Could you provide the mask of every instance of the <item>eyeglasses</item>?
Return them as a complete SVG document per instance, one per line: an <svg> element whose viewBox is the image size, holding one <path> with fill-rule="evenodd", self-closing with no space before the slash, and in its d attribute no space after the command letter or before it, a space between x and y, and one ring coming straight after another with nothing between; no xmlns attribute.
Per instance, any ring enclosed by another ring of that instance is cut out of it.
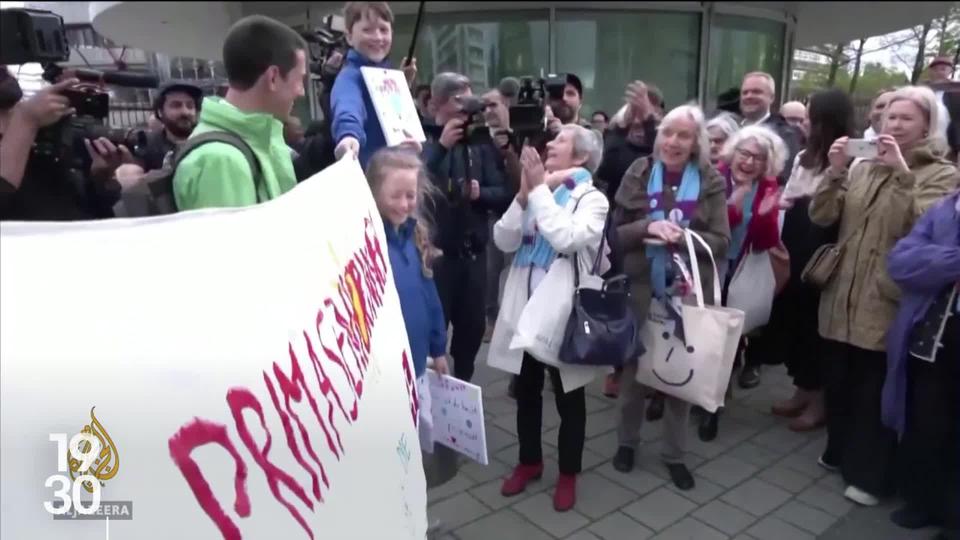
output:
<svg viewBox="0 0 960 540"><path fill-rule="evenodd" d="M756 163L765 163L767 159L766 155L760 154L756 154L741 148L736 149L736 153L739 157L745 161L750 160Z"/></svg>

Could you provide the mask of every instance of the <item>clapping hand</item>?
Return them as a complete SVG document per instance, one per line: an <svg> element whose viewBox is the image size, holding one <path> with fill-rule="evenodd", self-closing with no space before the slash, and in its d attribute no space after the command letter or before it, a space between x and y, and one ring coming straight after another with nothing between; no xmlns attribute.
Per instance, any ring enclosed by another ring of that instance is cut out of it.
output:
<svg viewBox="0 0 960 540"><path fill-rule="evenodd" d="M769 190L762 199L758 208L758 213L761 215L766 215L775 209L779 210L780 202L781 192L778 188L777 190Z"/></svg>
<svg viewBox="0 0 960 540"><path fill-rule="evenodd" d="M628 106L627 117L628 123L641 122L648 117L652 109L652 105L649 100L648 91L646 85L641 81L635 81L627 85L625 96L625 100Z"/></svg>

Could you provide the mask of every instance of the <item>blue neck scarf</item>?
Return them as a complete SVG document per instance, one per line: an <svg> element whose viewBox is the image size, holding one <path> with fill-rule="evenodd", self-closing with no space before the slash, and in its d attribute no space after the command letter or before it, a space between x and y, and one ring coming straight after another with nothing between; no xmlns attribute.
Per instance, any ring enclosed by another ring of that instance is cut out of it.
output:
<svg viewBox="0 0 960 540"><path fill-rule="evenodd" d="M524 212L524 219L522 243L514 258L514 267L535 266L544 270L548 270L556 256L556 252L546 239L540 235L529 203ZM590 174L586 169L579 168L574 170L568 178L554 190L554 200L558 206L563 207L569 202L572 193L577 186L592 179Z"/></svg>
<svg viewBox="0 0 960 540"><path fill-rule="evenodd" d="M695 164L689 162L684 170L680 185L675 198L676 203L669 214L669 219L684 228L688 227L696 208L701 186L701 181L699 169ZM651 264L651 278L653 289L653 293L656 298L665 298L667 294L667 270L670 263L667 246L646 245L645 249L647 257ZM654 221L667 219L663 195L663 179L664 167L661 161L656 160L652 168L647 188L647 194L651 209L648 217Z"/></svg>
<svg viewBox="0 0 960 540"><path fill-rule="evenodd" d="M727 257L731 261L736 261L739 257L746 235L749 223L752 217L753 203L760 182L755 182L749 193L745 197L743 203L743 217L741 222L731 232L731 242Z"/></svg>

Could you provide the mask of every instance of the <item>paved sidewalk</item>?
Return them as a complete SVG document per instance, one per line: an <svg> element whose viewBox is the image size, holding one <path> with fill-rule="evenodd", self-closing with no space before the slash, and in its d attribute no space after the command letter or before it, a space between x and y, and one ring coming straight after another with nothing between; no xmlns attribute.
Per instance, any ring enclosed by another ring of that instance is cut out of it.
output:
<svg viewBox="0 0 960 540"><path fill-rule="evenodd" d="M906 531L896 528L887 518L896 501L874 509L857 508L842 496L843 487L840 478L821 469L815 462L823 447L825 433L797 434L788 430L785 421L769 414L770 404L792 393L792 385L783 368L765 368L762 386L749 392L735 388L735 397L722 417L717 440L705 444L697 438L695 425L690 425L688 464L698 483L693 491L681 492L670 483L668 473L657 457L662 422L645 424L637 467L629 476L614 470L609 462L616 449L614 401L602 396L599 379L588 387L586 441L575 509L561 514L552 509L552 495L557 477L556 448L559 420L548 385L544 392L544 477L515 498L504 498L499 492L501 481L517 460L515 404L506 394L508 375L485 366L486 349L480 353L474 382L483 386L490 466L484 467L471 461L464 463L454 479L428 492L430 518L444 521L442 540L726 540L802 540L819 538L833 540L929 540L937 531Z"/></svg>

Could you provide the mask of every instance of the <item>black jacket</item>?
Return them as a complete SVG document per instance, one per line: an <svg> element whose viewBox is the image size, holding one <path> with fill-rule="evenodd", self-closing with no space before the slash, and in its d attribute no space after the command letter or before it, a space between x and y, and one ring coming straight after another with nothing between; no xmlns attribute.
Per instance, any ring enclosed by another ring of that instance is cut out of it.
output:
<svg viewBox="0 0 960 540"><path fill-rule="evenodd" d="M784 165L783 169L778 177L778 184L784 187L789 179L794 161L797 155L802 148L802 134L794 127L789 124L781 114L777 113L771 113L762 125L770 129L779 135L784 142L787 148L787 160Z"/></svg>
<svg viewBox="0 0 960 540"><path fill-rule="evenodd" d="M91 179L88 174L78 171L68 172L46 160L31 157L18 190L5 179L0 178L0 220L35 221L78 221L114 217L112 207L119 199L121 190L119 183L112 179Z"/></svg>
<svg viewBox="0 0 960 540"><path fill-rule="evenodd" d="M464 256L477 255L483 252L489 239L488 221L490 213L502 210L510 196L505 185L504 162L499 151L493 144L487 143L469 146L470 164L470 174L466 174L466 156L467 146L459 144L449 151L438 142L443 126L424 125L427 140L423 147L423 156L430 178L438 193L427 204L434 221L435 231L434 244L443 251L445 256ZM477 180L480 185L480 197L472 202L464 195L464 188L470 180Z"/></svg>
<svg viewBox="0 0 960 540"><path fill-rule="evenodd" d="M650 117L642 123L643 136L641 141L637 139L636 144L628 139L628 129L617 126L609 128L604 135L604 145L601 163L595 175L604 189L612 206L614 197L627 170L636 160L651 155L656 134L657 121L654 117Z"/></svg>

